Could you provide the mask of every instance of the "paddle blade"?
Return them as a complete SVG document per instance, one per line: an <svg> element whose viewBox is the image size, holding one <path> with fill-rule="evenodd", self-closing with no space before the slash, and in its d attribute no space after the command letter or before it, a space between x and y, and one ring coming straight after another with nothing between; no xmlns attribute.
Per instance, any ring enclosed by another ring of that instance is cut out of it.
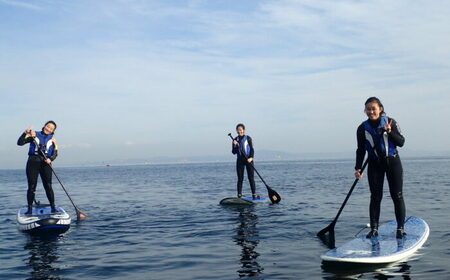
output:
<svg viewBox="0 0 450 280"><path fill-rule="evenodd" d="M273 204L276 204L280 202L281 198L279 194L277 192L270 188L271 187L266 186L268 191L268 194L269 198Z"/></svg>
<svg viewBox="0 0 450 280"><path fill-rule="evenodd" d="M335 247L335 238L334 229L327 232L328 234L325 233L321 235L318 234L319 239L323 242L322 243L330 249L336 248Z"/></svg>
<svg viewBox="0 0 450 280"><path fill-rule="evenodd" d="M79 210L80 209L76 209L77 215L77 220L85 220L87 217L87 215Z"/></svg>
<svg viewBox="0 0 450 280"><path fill-rule="evenodd" d="M324 235L328 232L332 232L334 235L334 229L336 222L335 220L333 221L326 227L321 230L317 233L317 236L320 237Z"/></svg>
<svg viewBox="0 0 450 280"><path fill-rule="evenodd" d="M332 223L317 233L317 235L326 246L330 248L330 249L335 248L335 234L334 229L335 225L335 221L332 222Z"/></svg>

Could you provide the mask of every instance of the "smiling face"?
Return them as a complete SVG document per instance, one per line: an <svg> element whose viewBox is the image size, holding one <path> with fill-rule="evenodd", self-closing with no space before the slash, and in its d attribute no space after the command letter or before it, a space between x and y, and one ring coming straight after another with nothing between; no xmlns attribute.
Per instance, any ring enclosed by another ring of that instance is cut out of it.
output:
<svg viewBox="0 0 450 280"><path fill-rule="evenodd" d="M376 120L380 118L381 114L383 111L383 107L382 107L375 101L368 103L365 106L365 112L370 120Z"/></svg>
<svg viewBox="0 0 450 280"><path fill-rule="evenodd" d="M49 123L45 125L43 129L43 132L48 135L53 133L54 132L56 128L54 124L53 123Z"/></svg>
<svg viewBox="0 0 450 280"><path fill-rule="evenodd" d="M240 135L241 137L244 136L245 132L245 130L242 126L238 126L236 130L236 131L239 137Z"/></svg>

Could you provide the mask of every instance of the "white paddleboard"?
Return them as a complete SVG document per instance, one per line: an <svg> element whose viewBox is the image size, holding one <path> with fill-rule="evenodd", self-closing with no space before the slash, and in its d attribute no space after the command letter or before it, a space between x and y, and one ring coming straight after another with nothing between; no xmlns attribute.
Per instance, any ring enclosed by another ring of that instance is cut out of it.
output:
<svg viewBox="0 0 450 280"><path fill-rule="evenodd" d="M396 231L397 225L396 221L385 223L380 226L378 232L378 236L368 239L364 234L342 245L327 252L320 258L326 262L356 263L375 264L379 264L396 262L407 258L414 254L426 241L430 232L428 224L423 220L417 217L408 217L404 227L406 235L404 238L396 239Z"/></svg>

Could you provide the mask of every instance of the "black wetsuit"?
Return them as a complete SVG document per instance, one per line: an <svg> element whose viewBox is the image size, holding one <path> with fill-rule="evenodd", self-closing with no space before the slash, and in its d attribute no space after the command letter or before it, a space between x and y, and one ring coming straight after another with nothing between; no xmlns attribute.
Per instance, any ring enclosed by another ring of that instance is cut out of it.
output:
<svg viewBox="0 0 450 280"><path fill-rule="evenodd" d="M396 149L393 156L371 157L369 154L368 173L368 180L371 194L370 207L369 205L371 229L378 229L380 211L380 207L383 194L383 186L385 173L387 178L391 197L394 203L395 214L397 223L397 228L403 228L405 217L405 205L402 192L403 184L403 174L402 163ZM362 123L357 130L357 136L358 148L356 152L356 160L355 169L361 169L366 151L365 144L365 130ZM405 141L395 120L392 119L391 131L388 135L390 140L397 146L402 147ZM369 124L374 128L378 127L380 120L374 121L369 120ZM381 147L376 147L379 155L383 155L386 153L379 148Z"/></svg>
<svg viewBox="0 0 450 280"><path fill-rule="evenodd" d="M54 197L54 193L52 187L52 171L51 166L44 162L43 156L38 154L29 154L29 156L26 167L26 173L28 182L27 199L28 208L32 205L35 197L38 175L40 175L47 197L52 208L54 208L55 204ZM19 138L17 144L21 146L33 142L33 137L27 137L24 132ZM57 149L54 149L52 153L48 158L52 161L56 159L57 155Z"/></svg>
<svg viewBox="0 0 450 280"><path fill-rule="evenodd" d="M242 196L242 188L244 177L244 169L247 169L247 174L251 189L252 195L256 195L256 187L255 183L254 176L253 162L249 163L247 162L247 158L252 158L254 157L254 152L252 140L251 136L247 136L247 141L250 148L250 154L246 157L239 152L239 145L232 145L232 153L237 155L236 165L237 177L238 175L237 190L238 196ZM238 142L243 138L238 136Z"/></svg>

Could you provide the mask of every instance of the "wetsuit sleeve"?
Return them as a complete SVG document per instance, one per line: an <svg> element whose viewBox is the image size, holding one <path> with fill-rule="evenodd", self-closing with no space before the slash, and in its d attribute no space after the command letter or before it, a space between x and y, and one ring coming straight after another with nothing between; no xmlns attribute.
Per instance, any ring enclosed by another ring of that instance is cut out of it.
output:
<svg viewBox="0 0 450 280"><path fill-rule="evenodd" d="M54 161L58 155L58 151L57 146L55 146L51 156L48 158L52 161Z"/></svg>
<svg viewBox="0 0 450 280"><path fill-rule="evenodd" d="M234 145L232 142L232 154L237 154L238 153L238 149L239 149L238 145ZM234 140L238 141L237 140L236 137Z"/></svg>
<svg viewBox="0 0 450 280"><path fill-rule="evenodd" d="M393 119L391 119L392 121L391 127L391 131L389 134L389 138L393 141L395 145L401 147L404 145L405 139L403 135L402 134L397 122Z"/></svg>
<svg viewBox="0 0 450 280"><path fill-rule="evenodd" d="M31 136L27 136L26 133L23 133L19 138L17 142L17 145L22 146L28 143L30 143L34 140L33 139Z"/></svg>
<svg viewBox="0 0 450 280"><path fill-rule="evenodd" d="M361 169L362 167L364 158L366 153L365 144L365 133L363 125L362 124L358 127L357 132L357 144L356 157L355 170L357 169Z"/></svg>
<svg viewBox="0 0 450 280"><path fill-rule="evenodd" d="M248 141L247 139L250 148L250 152L249 157L253 158L254 156L254 150L253 145L252 138L248 136Z"/></svg>

